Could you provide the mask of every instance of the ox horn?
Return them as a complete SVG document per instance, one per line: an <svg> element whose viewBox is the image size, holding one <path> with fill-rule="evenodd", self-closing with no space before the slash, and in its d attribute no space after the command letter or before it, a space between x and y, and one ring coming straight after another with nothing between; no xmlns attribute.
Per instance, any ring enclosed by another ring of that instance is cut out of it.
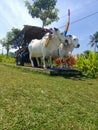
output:
<svg viewBox="0 0 98 130"><path fill-rule="evenodd" d="M64 35L66 36L67 33L69 28L70 20L70 9L68 9L68 21L65 27Z"/></svg>

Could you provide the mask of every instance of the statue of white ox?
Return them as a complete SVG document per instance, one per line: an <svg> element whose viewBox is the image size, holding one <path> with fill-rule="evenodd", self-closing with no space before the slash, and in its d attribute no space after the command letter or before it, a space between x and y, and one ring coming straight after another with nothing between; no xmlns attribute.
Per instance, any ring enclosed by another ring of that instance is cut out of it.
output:
<svg viewBox="0 0 98 130"><path fill-rule="evenodd" d="M47 65L45 59L47 57L57 57L59 53L60 61L61 61L63 57L67 57L70 52L71 54L74 48L78 48L80 45L79 46L79 41L77 37L73 35L69 35L65 36L63 34L62 35L58 29L54 29L53 35L49 41L48 45L46 47L45 44L48 37L49 37L49 33L48 33L40 40L36 39L31 41L28 47L29 48L30 58L32 66L34 66L32 59L32 57L43 57L44 65L44 66L42 67L47 68ZM50 59L50 62L52 68L52 59ZM61 69L62 67L62 61L61 63Z"/></svg>
<svg viewBox="0 0 98 130"><path fill-rule="evenodd" d="M41 39L39 39L41 40L35 39L30 42L28 47L29 51L30 58L32 66L34 67L33 60L32 62L32 57L37 57L35 58L39 57L43 57L43 63L44 61L43 66L45 68L47 68L46 64L45 59L47 56L51 56L56 49L57 51L59 44L60 46L61 41L63 45L65 42L65 36L63 34L62 35L58 29L54 28L53 33L51 37L47 46L45 45L46 41L49 36L49 33L46 33L44 37Z"/></svg>
<svg viewBox="0 0 98 130"><path fill-rule="evenodd" d="M51 56L51 58L54 58L59 57L60 59L60 66L62 69L63 65L62 62L61 62L63 58L68 58L69 54L72 54L72 52L74 49L75 48L79 48L80 46L78 37L74 35L66 35L65 38L65 43L63 44L61 43L58 48L58 49L53 52ZM51 63L50 63L51 65L53 64ZM51 59L50 61L52 61Z"/></svg>

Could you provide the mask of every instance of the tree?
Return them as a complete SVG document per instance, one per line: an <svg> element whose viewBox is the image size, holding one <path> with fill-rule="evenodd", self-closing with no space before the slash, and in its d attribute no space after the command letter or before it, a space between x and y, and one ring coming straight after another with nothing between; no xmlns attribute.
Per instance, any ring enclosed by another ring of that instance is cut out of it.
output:
<svg viewBox="0 0 98 130"><path fill-rule="evenodd" d="M19 34L20 30L16 28L12 28L11 31L7 32L6 37L2 39L2 43L1 41L2 46L6 48L7 52L7 56L9 53L9 51L11 47L10 42L11 41Z"/></svg>
<svg viewBox="0 0 98 130"><path fill-rule="evenodd" d="M90 36L90 40L89 45L90 43L91 47L94 47L94 50L95 52L98 51L98 32L96 32L96 33Z"/></svg>
<svg viewBox="0 0 98 130"><path fill-rule="evenodd" d="M56 9L55 7L57 0L32 0L33 2L33 4L32 4L27 0L25 0L25 5L29 11L29 14L33 17L31 18L36 18L34 17L39 18L42 20L42 26L44 29L44 26L51 24L53 22L58 20L59 19L57 15L58 11L57 7Z"/></svg>

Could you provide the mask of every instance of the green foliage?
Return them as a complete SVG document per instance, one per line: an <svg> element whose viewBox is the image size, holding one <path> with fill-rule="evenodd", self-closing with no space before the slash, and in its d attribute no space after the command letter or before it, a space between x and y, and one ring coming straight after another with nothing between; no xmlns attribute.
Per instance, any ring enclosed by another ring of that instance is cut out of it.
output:
<svg viewBox="0 0 98 130"><path fill-rule="evenodd" d="M1 40L2 42L1 41L2 46L4 46L7 50L7 56L9 52L9 50L11 47L11 41L19 34L20 30L16 28L13 27L11 30L12 31L7 32L6 37Z"/></svg>
<svg viewBox="0 0 98 130"><path fill-rule="evenodd" d="M57 7L56 9L55 7L57 0L34 0L33 4L32 4L27 0L25 0L25 5L29 11L29 13L34 19L34 17L39 18L41 19L43 23L43 27L52 23L53 22L58 20L59 19L57 15L58 11Z"/></svg>
<svg viewBox="0 0 98 130"><path fill-rule="evenodd" d="M13 56L1 55L0 56L0 62L5 63L9 63L7 64L11 63L15 63L15 58Z"/></svg>
<svg viewBox="0 0 98 130"><path fill-rule="evenodd" d="M90 36L90 40L89 45L90 43L91 47L94 47L94 50L95 52L98 51L98 32L96 32L96 33Z"/></svg>
<svg viewBox="0 0 98 130"><path fill-rule="evenodd" d="M20 30L16 28L12 28L11 31L7 32L6 37L2 39L2 45L6 47L7 49L7 43L8 45L10 41L11 41L19 34Z"/></svg>
<svg viewBox="0 0 98 130"><path fill-rule="evenodd" d="M95 77L97 75L98 71L98 53L95 53L91 51L90 50L89 54L84 54L78 58L76 64L76 68L83 72L83 74L87 75L88 76Z"/></svg>

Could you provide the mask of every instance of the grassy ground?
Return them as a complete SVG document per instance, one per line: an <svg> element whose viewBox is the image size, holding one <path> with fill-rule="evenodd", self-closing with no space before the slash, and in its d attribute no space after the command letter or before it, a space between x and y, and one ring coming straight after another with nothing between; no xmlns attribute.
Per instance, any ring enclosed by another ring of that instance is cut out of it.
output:
<svg viewBox="0 0 98 130"><path fill-rule="evenodd" d="M49 76L49 75L32 72L10 67L4 65L0 65L0 130L98 130L98 78L96 79L91 79L81 78L77 79L71 78L66 78L58 76Z"/></svg>

